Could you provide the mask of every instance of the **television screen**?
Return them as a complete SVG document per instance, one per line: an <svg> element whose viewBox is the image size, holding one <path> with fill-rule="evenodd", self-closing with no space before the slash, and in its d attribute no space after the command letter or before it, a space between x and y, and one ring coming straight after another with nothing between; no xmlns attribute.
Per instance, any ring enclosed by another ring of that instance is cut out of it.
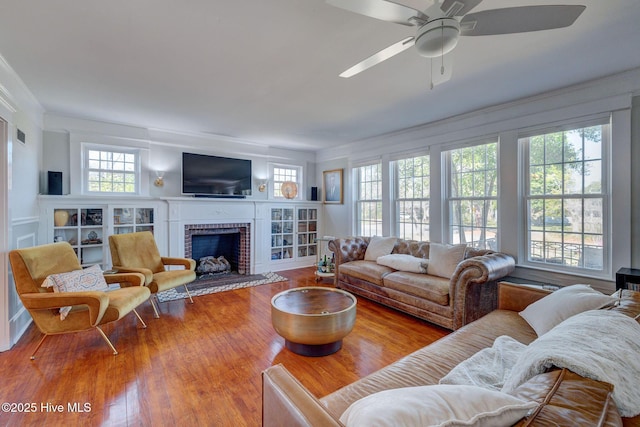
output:
<svg viewBox="0 0 640 427"><path fill-rule="evenodd" d="M216 156L187 153L182 153L182 193L200 196L239 197L244 197L251 194L252 181L251 168L251 160L220 157Z"/></svg>

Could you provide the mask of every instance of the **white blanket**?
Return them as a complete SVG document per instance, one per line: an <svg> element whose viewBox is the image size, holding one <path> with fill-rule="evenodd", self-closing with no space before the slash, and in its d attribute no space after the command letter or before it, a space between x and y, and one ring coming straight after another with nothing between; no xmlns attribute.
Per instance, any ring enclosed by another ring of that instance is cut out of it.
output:
<svg viewBox="0 0 640 427"><path fill-rule="evenodd" d="M486 348L460 363L438 382L441 384L464 385L472 385L493 390L500 391L504 385L504 381L509 375L516 362L527 346L508 336L504 335L496 338L491 348Z"/></svg>
<svg viewBox="0 0 640 427"><path fill-rule="evenodd" d="M524 350L511 370L511 374L506 378L502 392L509 392L538 374L552 367L566 368L582 376L609 383L614 385L613 397L621 415L625 417L632 417L640 414L640 325L632 318L618 312L606 310L593 310L578 314L566 320L533 342Z"/></svg>

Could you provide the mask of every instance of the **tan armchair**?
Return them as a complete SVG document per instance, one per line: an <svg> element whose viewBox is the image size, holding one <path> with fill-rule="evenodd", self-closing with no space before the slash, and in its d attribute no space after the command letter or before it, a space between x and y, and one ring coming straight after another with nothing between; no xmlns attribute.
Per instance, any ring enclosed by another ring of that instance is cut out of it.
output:
<svg viewBox="0 0 640 427"><path fill-rule="evenodd" d="M46 338L50 335L78 332L95 328L111 348L114 355L119 353L99 326L118 320L133 311L145 329L146 325L134 308L150 298L150 292L144 285L144 277L137 273L105 275L106 284L120 283L121 288L106 292L100 291L66 292L54 293L52 288L45 288L41 286L49 275L69 272L82 269L74 250L66 241L34 247L14 250L9 253L9 257L17 292L23 304L31 315L36 325L44 335L32 353L31 360L35 359L35 355ZM73 307L65 319L61 320L58 309L68 306Z"/></svg>
<svg viewBox="0 0 640 427"><path fill-rule="evenodd" d="M153 234L148 231L114 235L108 236L113 268L119 272L136 272L144 275L146 285L154 295L160 292L183 285L191 304L193 300L186 285L196 279L195 268L196 264L193 259L160 256ZM166 270L165 265L184 266L183 270ZM151 301L156 317L160 317L153 297Z"/></svg>

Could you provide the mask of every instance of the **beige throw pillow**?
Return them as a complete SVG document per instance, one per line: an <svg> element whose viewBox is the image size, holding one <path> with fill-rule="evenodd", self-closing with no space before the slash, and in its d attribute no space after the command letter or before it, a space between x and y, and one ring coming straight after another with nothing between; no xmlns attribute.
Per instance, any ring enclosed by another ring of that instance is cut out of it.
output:
<svg viewBox="0 0 640 427"><path fill-rule="evenodd" d="M106 282L102 271L99 265L95 265L82 270L76 270L65 273L54 274L47 277L41 287L53 287L54 292L69 292L92 291L108 291L108 286ZM59 308L60 319L64 320L72 308L71 306Z"/></svg>
<svg viewBox="0 0 640 427"><path fill-rule="evenodd" d="M457 266L464 258L467 246L463 244L455 245L448 245L437 243L430 243L429 250L429 257L428 274L445 278L451 278Z"/></svg>
<svg viewBox="0 0 640 427"><path fill-rule="evenodd" d="M340 417L340 421L348 427L361 427L432 426L450 427L457 426L482 426L491 427L512 425L530 413L539 404L521 400L505 393L466 385L434 385L430 386L410 387L387 390L372 394L353 403Z"/></svg>
<svg viewBox="0 0 640 427"><path fill-rule="evenodd" d="M394 237L387 237L373 236L370 240L365 253L364 260L371 261L375 261L381 256L387 255L391 253L398 238Z"/></svg>
<svg viewBox="0 0 640 427"><path fill-rule="evenodd" d="M519 313L535 331L539 337L549 331L566 319L572 316L588 310L598 309L614 303L618 297L603 294L587 285L583 284L577 284L562 288L529 305L524 310Z"/></svg>

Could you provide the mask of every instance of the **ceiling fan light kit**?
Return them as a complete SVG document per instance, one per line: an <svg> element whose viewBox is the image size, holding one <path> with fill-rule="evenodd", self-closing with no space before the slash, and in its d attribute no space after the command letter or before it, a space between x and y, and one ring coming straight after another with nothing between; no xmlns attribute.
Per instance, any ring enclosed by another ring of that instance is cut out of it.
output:
<svg viewBox="0 0 640 427"><path fill-rule="evenodd" d="M421 56L431 58L441 56L453 50L458 42L460 30L460 24L455 18L442 18L431 21L420 27L417 33L415 41L415 46L418 52Z"/></svg>

